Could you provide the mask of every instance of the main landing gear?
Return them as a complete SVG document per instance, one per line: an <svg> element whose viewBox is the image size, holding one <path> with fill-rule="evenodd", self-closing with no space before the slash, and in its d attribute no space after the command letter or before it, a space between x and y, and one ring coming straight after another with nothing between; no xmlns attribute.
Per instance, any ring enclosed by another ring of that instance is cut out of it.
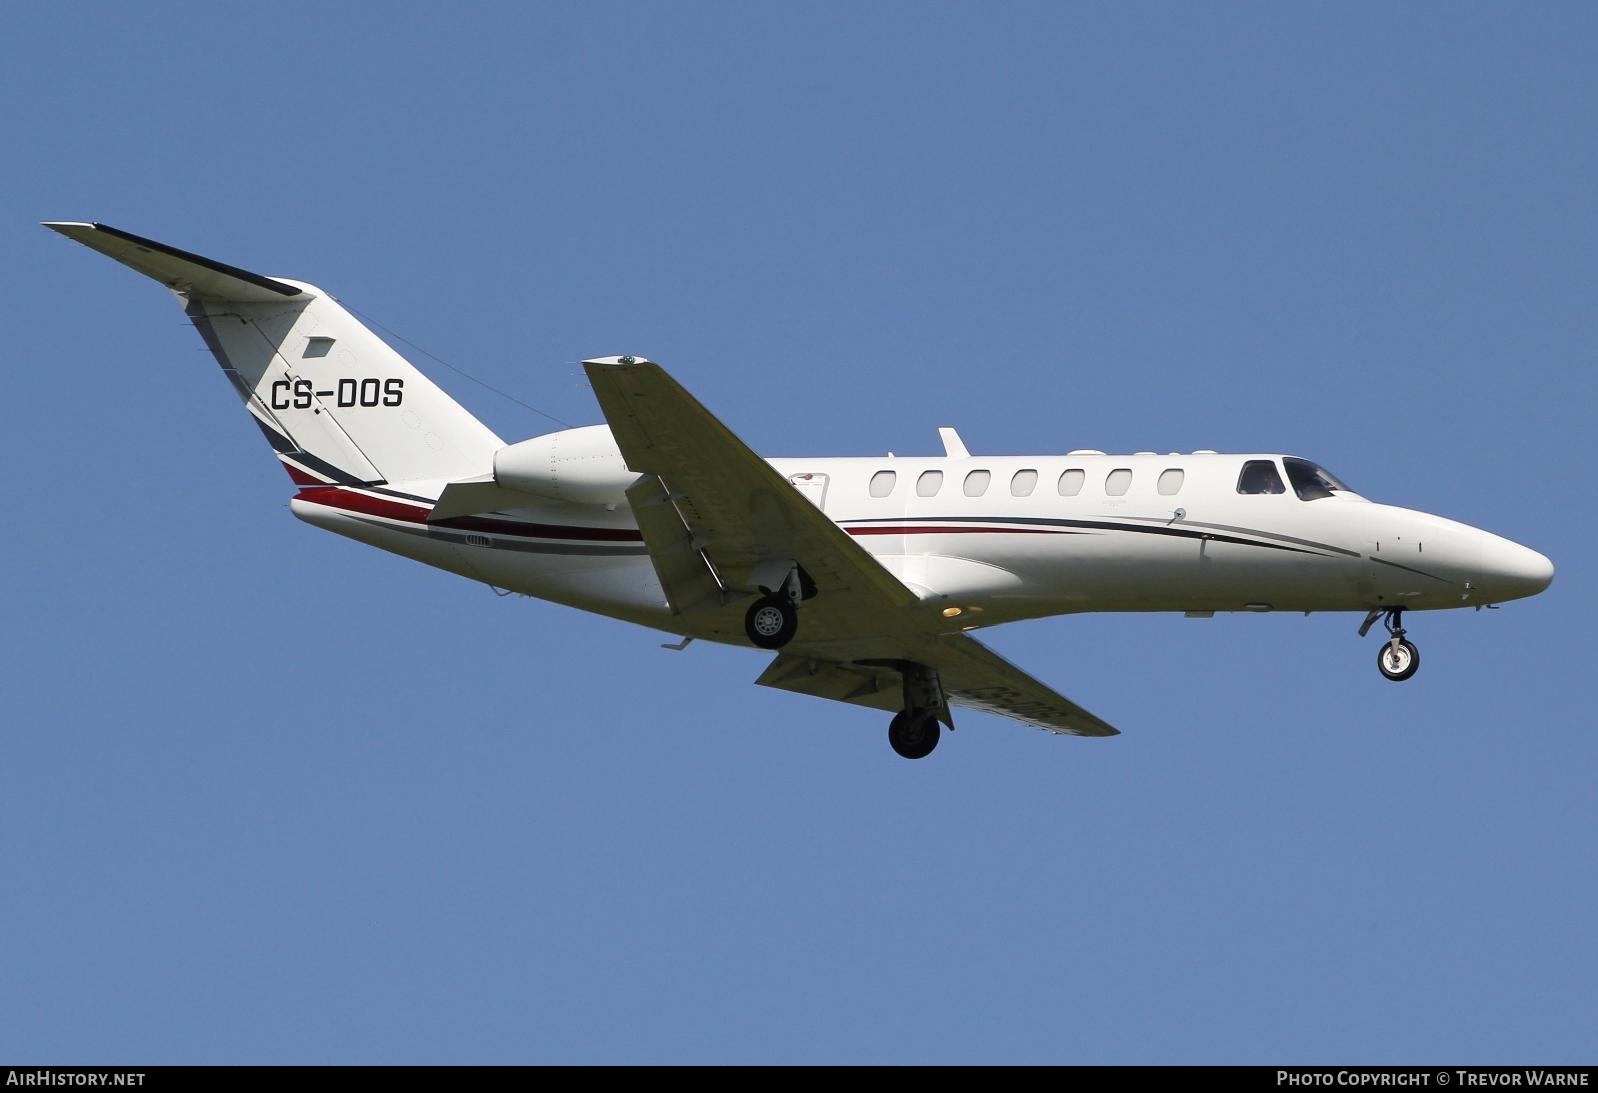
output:
<svg viewBox="0 0 1598 1093"><path fill-rule="evenodd" d="M890 745L897 754L906 759L923 759L935 749L941 734L940 722L948 722L952 728L947 702L937 672L923 665L911 662L893 662L892 666L902 673L904 707L891 720L888 735Z"/></svg>
<svg viewBox="0 0 1598 1093"><path fill-rule="evenodd" d="M1403 607L1394 607L1370 611L1359 631L1361 637L1368 633L1376 621L1381 620L1389 636L1388 641L1383 644L1378 653L1378 667L1382 675L1390 681L1399 682L1407 680L1415 674L1420 664L1420 655L1416 646L1408 640L1402 622Z"/></svg>
<svg viewBox="0 0 1598 1093"><path fill-rule="evenodd" d="M775 589L761 585L762 596L747 609L744 622L747 637L756 647L769 650L777 650L788 644L795 636L798 626L798 607L801 601L817 594L814 584L799 567L793 566Z"/></svg>
<svg viewBox="0 0 1598 1093"><path fill-rule="evenodd" d="M752 643L760 648L772 650L779 649L790 642L797 632L798 620L796 607L785 597L767 595L755 601L746 612L745 623L746 633Z"/></svg>
<svg viewBox="0 0 1598 1093"><path fill-rule="evenodd" d="M933 751L939 741L941 729L935 712L905 709L896 714L891 721L888 734L890 745L897 754L906 759L918 759L926 757Z"/></svg>
<svg viewBox="0 0 1598 1093"><path fill-rule="evenodd" d="M897 754L906 759L919 759L930 755L939 741L942 725L954 726L938 672L925 665L910 660L859 660L860 665L897 670L903 680L903 707L893 716L888 733L890 745ZM744 620L746 635L755 647L771 650L781 649L792 641L798 629L798 609L800 602L817 594L814 582L797 566L793 566L775 586L758 585L762 595L747 608ZM766 573L776 577L783 571L768 569Z"/></svg>

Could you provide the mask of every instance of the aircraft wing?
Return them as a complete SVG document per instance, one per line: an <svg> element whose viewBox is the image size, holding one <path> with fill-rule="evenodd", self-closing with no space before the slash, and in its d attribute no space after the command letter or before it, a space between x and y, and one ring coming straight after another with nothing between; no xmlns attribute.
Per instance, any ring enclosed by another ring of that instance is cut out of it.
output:
<svg viewBox="0 0 1598 1093"><path fill-rule="evenodd" d="M583 363L628 469L648 477L628 494L670 604L679 614L720 604L720 585L752 592L762 565L781 558L798 563L823 593L804 605L802 640L808 644L914 628L911 609L921 601L916 596L655 363L627 358L607 358Z"/></svg>
<svg viewBox="0 0 1598 1093"><path fill-rule="evenodd" d="M950 704L1003 716L1057 734L1100 737L1118 735L1118 730L1016 667L968 635L946 635L913 650L913 659L937 670ZM763 685L888 711L897 711L902 704L899 672L888 662L830 660L809 655L784 653L777 656L756 682Z"/></svg>
<svg viewBox="0 0 1598 1093"><path fill-rule="evenodd" d="M728 633L741 633L742 605L728 606L722 589L749 592L762 566L775 558L799 564L820 591L801 608L800 633L756 682L765 685L890 711L904 704L903 664L909 663L935 669L948 703L994 713L1052 732L1085 736L1117 735L1117 730L1010 664L970 636L946 631L947 622L934 610L917 610L919 598L655 363L629 358L607 358L583 363L628 469L644 476L627 494L670 604L677 614L699 613L711 626L724 617Z"/></svg>

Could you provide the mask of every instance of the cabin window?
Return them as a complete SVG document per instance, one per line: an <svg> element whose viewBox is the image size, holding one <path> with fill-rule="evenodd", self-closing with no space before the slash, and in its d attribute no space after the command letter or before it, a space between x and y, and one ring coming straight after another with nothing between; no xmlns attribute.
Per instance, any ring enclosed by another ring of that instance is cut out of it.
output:
<svg viewBox="0 0 1598 1093"><path fill-rule="evenodd" d="M1173 469L1162 471L1157 483L1158 493L1164 496L1173 496L1178 494L1183 484L1185 475L1183 469Z"/></svg>
<svg viewBox="0 0 1598 1093"><path fill-rule="evenodd" d="M893 492L896 482L896 472L891 470L883 470L875 473L870 480L869 491L871 496L877 498L885 498Z"/></svg>
<svg viewBox="0 0 1598 1093"><path fill-rule="evenodd" d="M1060 496L1075 496L1079 494L1085 481L1085 471L1077 468L1064 470L1058 481L1058 492Z"/></svg>
<svg viewBox="0 0 1598 1093"><path fill-rule="evenodd" d="M990 483L991 475L988 470L973 470L965 477L963 489L965 495L969 497L978 497L984 495Z"/></svg>
<svg viewBox="0 0 1598 1093"><path fill-rule="evenodd" d="M1026 497L1032 494L1037 484L1038 472L1032 469L1022 469L1013 475L1010 486L1011 495L1018 497Z"/></svg>
<svg viewBox="0 0 1598 1093"><path fill-rule="evenodd" d="M1132 470L1124 468L1120 468L1110 471L1106 478L1105 485L1105 493L1109 496L1122 496L1127 493L1132 479Z"/></svg>
<svg viewBox="0 0 1598 1093"><path fill-rule="evenodd" d="M916 489L917 495L923 497L933 497L937 495L941 488L944 476L941 470L929 470L924 472L919 476Z"/></svg>
<svg viewBox="0 0 1598 1093"><path fill-rule="evenodd" d="M1242 494L1280 494L1286 491L1273 460L1251 460L1244 463L1237 485L1237 493Z"/></svg>
<svg viewBox="0 0 1598 1093"><path fill-rule="evenodd" d="M1334 491L1350 492L1346 486L1323 468L1304 459L1293 457L1284 457L1283 462L1289 481L1300 499L1308 501L1333 496Z"/></svg>

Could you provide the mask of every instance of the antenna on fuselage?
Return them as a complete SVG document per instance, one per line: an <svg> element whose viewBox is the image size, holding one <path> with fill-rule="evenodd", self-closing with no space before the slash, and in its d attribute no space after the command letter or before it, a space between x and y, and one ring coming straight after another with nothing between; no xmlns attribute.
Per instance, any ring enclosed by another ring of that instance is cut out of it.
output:
<svg viewBox="0 0 1598 1093"><path fill-rule="evenodd" d="M969 458L970 454L955 428L951 427L940 427L938 431L945 450L946 456L950 458Z"/></svg>

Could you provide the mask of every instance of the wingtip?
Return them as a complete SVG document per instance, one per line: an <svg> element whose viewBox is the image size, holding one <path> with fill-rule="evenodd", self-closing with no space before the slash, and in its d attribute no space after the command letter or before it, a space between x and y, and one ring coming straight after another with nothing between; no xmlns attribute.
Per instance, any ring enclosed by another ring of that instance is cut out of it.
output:
<svg viewBox="0 0 1598 1093"><path fill-rule="evenodd" d="M602 366L615 366L626 367L640 365L648 365L656 363L644 357L632 355L621 355L588 359L583 361L583 365Z"/></svg>

